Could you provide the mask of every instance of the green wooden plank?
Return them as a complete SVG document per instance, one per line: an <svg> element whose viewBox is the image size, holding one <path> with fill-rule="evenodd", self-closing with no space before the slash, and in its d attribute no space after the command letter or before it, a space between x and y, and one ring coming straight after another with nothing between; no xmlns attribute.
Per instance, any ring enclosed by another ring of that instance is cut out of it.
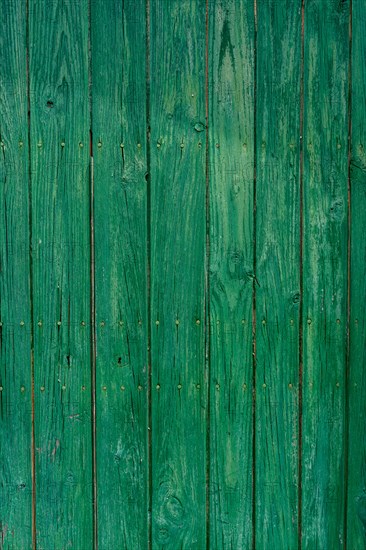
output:
<svg viewBox="0 0 366 550"><path fill-rule="evenodd" d="M366 546L366 431L365 427L366 411L365 399L366 381L365 365L366 361L366 319L365 315L366 287L365 267L366 263L366 248L364 242L366 227L365 196L366 184L366 156L365 152L366 126L365 104L366 98L366 38L365 34L366 22L365 2L361 0L352 0L352 89L351 182L351 278L350 282L351 300L350 318L349 409L348 491L347 524L347 550L357 550Z"/></svg>
<svg viewBox="0 0 366 550"><path fill-rule="evenodd" d="M311 0L305 2L304 105L304 236L303 357L304 381L303 388L302 527L302 540L304 548L336 549L344 546L344 493L345 473L344 469L345 417L346 332L347 320L347 239L348 102L349 38L349 2Z"/></svg>
<svg viewBox="0 0 366 550"><path fill-rule="evenodd" d="M108 2L96 0L92 7L93 138L95 202L95 239L96 253L95 276L97 339L97 375L96 379L98 526L99 549L124 548L147 548L148 526L148 442L147 417L148 374L147 357L147 224L146 137L146 10L145 1Z"/></svg>
<svg viewBox="0 0 366 550"><path fill-rule="evenodd" d="M31 113L33 261L33 293L35 336L34 364L35 416L37 549L73 547L80 548L92 548L92 500L90 396L90 346L89 155L88 53L88 0L29 0L29 15Z"/></svg>
<svg viewBox="0 0 366 550"><path fill-rule="evenodd" d="M258 0L257 5L258 32L257 36L256 181L256 276L258 283L256 294L256 401L255 497L256 547L263 548L297 549L298 491L298 442L299 338L300 256L300 198L299 191L301 27L301 0L287 0L280 3L275 0Z"/></svg>
<svg viewBox="0 0 366 550"><path fill-rule="evenodd" d="M20 2L15 3L10 0L2 0L0 10L1 33L0 38L1 55L0 61L0 262L0 466L0 546L4 549L24 549L32 547L31 410L31 358L30 354L31 324L31 310L29 272L28 134L26 48L26 6Z"/></svg>
<svg viewBox="0 0 366 550"><path fill-rule="evenodd" d="M254 145L253 141L254 121L254 6L252 1L230 0L216 0L210 3L209 36L209 103L210 107L209 128L210 143L209 154L210 206L210 463L210 548L250 548L252 536L252 375L252 300L253 278L253 166Z"/></svg>
<svg viewBox="0 0 366 550"><path fill-rule="evenodd" d="M152 366L152 526L153 548L175 549L180 548L201 549L205 547L206 472L205 461L207 384L205 368L205 160L205 84L206 8L204 0L173 0L168 3L164 0L155 0L151 5L151 226L151 344Z"/></svg>

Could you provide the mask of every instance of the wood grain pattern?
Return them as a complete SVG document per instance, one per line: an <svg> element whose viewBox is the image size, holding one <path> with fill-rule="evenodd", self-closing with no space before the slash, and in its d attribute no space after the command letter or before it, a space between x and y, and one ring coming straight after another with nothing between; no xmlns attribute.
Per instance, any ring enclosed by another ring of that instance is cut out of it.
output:
<svg viewBox="0 0 366 550"><path fill-rule="evenodd" d="M90 343L89 158L88 47L88 5L86 0L29 1L30 103L31 113L30 124L32 187L34 344L34 361L35 415L37 549L92 547L92 508L90 382Z"/></svg>
<svg viewBox="0 0 366 550"><path fill-rule="evenodd" d="M205 365L205 157L206 138L205 133L205 25L206 9L205 2L192 0L155 0L151 5L151 209L151 344L152 366L152 481L153 501L152 520L153 548L173 549L182 547L200 550L205 547L206 534L205 459L207 384Z"/></svg>
<svg viewBox="0 0 366 550"><path fill-rule="evenodd" d="M303 522L302 542L305 548L336 549L344 546L345 418L346 330L347 320L347 225L348 112L349 2L311 0L305 3L305 15L304 150L304 335L303 462L302 482Z"/></svg>
<svg viewBox="0 0 366 550"><path fill-rule="evenodd" d="M366 255L365 241L366 223L365 201L366 195L366 157L365 153L366 125L365 103L366 99L366 38L365 34L366 18L365 2L358 0L352 0L352 104L351 165L350 179L351 189L351 289L349 377L349 446L348 452L347 545L348 550L355 550L366 547L366 465L365 461L366 443L366 432L365 427L366 409L364 395L366 384L365 366L366 362L366 338L365 334L366 320L365 313L366 291L366 279L365 275Z"/></svg>
<svg viewBox="0 0 366 550"><path fill-rule="evenodd" d="M365 384L365 208L365 0L0 0L0 413L0 549L152 550L307 549L366 549Z"/></svg>
<svg viewBox="0 0 366 550"><path fill-rule="evenodd" d="M256 276L257 280L256 301L256 447L255 451L256 481L255 507L256 511L256 548L297 548L298 492L298 415L300 263L300 203L299 186L301 19L301 2L290 0L279 3L275 0L258 0L257 5L258 33L257 45L256 190Z"/></svg>
<svg viewBox="0 0 366 550"><path fill-rule="evenodd" d="M97 0L92 7L93 142L94 165L96 258L95 275L97 342L96 383L97 439L98 540L100 550L116 548L147 549L148 527L148 432L147 401L148 397L147 328L147 194L146 130L145 2L108 2Z"/></svg>
<svg viewBox="0 0 366 550"><path fill-rule="evenodd" d="M254 119L254 10L252 2L224 1L219 0L210 3L209 38L209 133L210 245L210 423L210 548L250 548L252 536L252 370L252 292L254 275L253 270L253 167L254 147L253 139Z"/></svg>
<svg viewBox="0 0 366 550"><path fill-rule="evenodd" d="M0 20L2 31L0 35L0 45L2 53L0 57L0 268L0 461L0 548L30 548L32 543L32 486L31 453L31 309L29 273L29 218L28 177L29 167L27 97L26 24L26 7L20 2L15 4L10 0L2 0L0 10Z"/></svg>

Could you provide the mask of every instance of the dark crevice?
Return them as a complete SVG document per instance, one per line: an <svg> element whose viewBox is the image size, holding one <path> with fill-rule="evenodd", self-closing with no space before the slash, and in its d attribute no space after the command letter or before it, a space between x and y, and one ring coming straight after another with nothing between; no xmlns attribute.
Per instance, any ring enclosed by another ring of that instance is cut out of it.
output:
<svg viewBox="0 0 366 550"><path fill-rule="evenodd" d="M205 228L206 240L205 263L205 286L204 290L205 316L205 327L204 331L205 343L205 366L207 381L207 391L206 396L207 402L206 433L206 549L210 550L210 447L210 388L211 384L210 367L210 277L209 279L210 267L210 191L209 180L210 176L209 169L209 15L210 0L206 0L205 29L205 116L206 126L205 130L206 134L205 167L205 208L206 224Z"/></svg>
<svg viewBox="0 0 366 550"><path fill-rule="evenodd" d="M93 513L93 549L98 550L98 520L97 475L96 436L96 320L95 297L95 238L94 215L94 169L93 146L93 141L92 94L92 36L91 32L92 12L92 0L88 0L88 82L89 122L90 126L89 131L89 149L90 153L89 166L89 186L90 242L90 358L91 380L90 398L91 400L91 431L92 459L92 491Z"/></svg>
<svg viewBox="0 0 366 550"><path fill-rule="evenodd" d="M257 196L257 67L258 63L257 56L258 31L257 10L257 0L254 0L253 8L254 12L254 65L253 69L254 85L254 111L253 116L254 120L253 135L254 148L253 153L253 271L254 275L253 279L252 302L252 548L255 550L256 546L256 287L257 275L256 271L257 267L256 222Z"/></svg>
<svg viewBox="0 0 366 550"><path fill-rule="evenodd" d="M298 414L298 496L298 549L301 550L302 546L302 450L303 428L303 292L304 288L303 279L303 263L304 217L304 192L303 188L304 174L304 150L303 146L304 114L304 59L305 15L305 0L302 0L301 7L301 41L300 74L300 118L299 122L300 146L299 171L300 218L299 222L300 226L299 239L299 285L300 289L299 304L299 363L298 386L298 405L299 409Z"/></svg>
<svg viewBox="0 0 366 550"><path fill-rule="evenodd" d="M152 421L152 362L151 339L151 233L151 143L150 139L151 117L150 86L150 0L146 0L146 20L145 24L146 40L146 101L146 173L145 177L147 184L146 209L146 225L147 229L146 242L147 266L146 265L147 320L147 355L148 371L147 375L148 403L147 411L148 437L147 445L148 447L148 473L147 471L148 509L147 525L148 531L148 549L151 550L152 546L153 498L153 490L152 475L153 471L152 456L152 434L153 430Z"/></svg>
<svg viewBox="0 0 366 550"><path fill-rule="evenodd" d="M348 103L347 107L348 111L348 157L347 178L348 182L347 197L347 207L348 223L347 228L348 232L347 247L347 305L346 360L345 387L345 430L344 453L345 458L344 473L344 548L347 550L348 542L348 477L349 455L349 441L350 413L349 409L350 373L350 355L351 337L350 333L351 313L351 233L352 222L351 185L352 147L352 25L353 21L352 6L352 0L350 0L349 17L349 49L348 72Z"/></svg>

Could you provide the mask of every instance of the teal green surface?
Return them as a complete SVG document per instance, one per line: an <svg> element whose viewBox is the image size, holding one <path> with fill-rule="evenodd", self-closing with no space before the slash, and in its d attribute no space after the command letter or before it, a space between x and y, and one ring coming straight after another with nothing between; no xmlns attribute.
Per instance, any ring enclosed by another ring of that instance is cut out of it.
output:
<svg viewBox="0 0 366 550"><path fill-rule="evenodd" d="M256 411L255 483L256 543L257 549L271 547L285 549L297 549L298 527L299 397L299 318L300 282L300 115L301 2L291 0L282 2L259 0L257 4L258 32L257 41L256 194L256 276L258 284L256 292Z"/></svg>
<svg viewBox="0 0 366 550"><path fill-rule="evenodd" d="M351 200L351 238L350 321L349 386L349 407L347 411L349 427L347 508L347 549L352 550L366 547L366 465L365 461L366 439L366 408L364 394L366 387L366 375L365 371L366 351L365 322L366 280L364 271L366 263L365 235L366 227L365 193L366 173L365 139L366 135L366 115L365 111L366 91L366 38L365 34L366 18L365 3L360 0L352 0L352 15L353 19L352 34L353 39L351 64L352 68L352 112L350 184Z"/></svg>
<svg viewBox="0 0 366 550"><path fill-rule="evenodd" d="M151 207L150 211L151 233L151 350L152 385L151 402L152 416L152 546L166 550L178 548L201 549L205 547L206 527L206 433L207 411L207 374L205 368L205 241L206 237L205 170L206 143L205 120L205 2L189 0L158 1L151 3L150 25L151 63L150 95L151 103Z"/></svg>
<svg viewBox="0 0 366 550"><path fill-rule="evenodd" d="M5 548L31 548L32 531L31 410L31 313L29 243L29 204L28 181L29 161L28 134L26 54L26 14L20 3L15 5L11 0L3 0L1 4L0 17L1 26L0 45L2 53L0 57L0 279L0 472L0 547ZM14 47L8 48L9 42Z"/></svg>
<svg viewBox="0 0 366 550"><path fill-rule="evenodd" d="M306 548L336 549L345 545L345 455L346 427L345 423L347 302L347 262L348 224L347 218L348 186L348 83L349 61L349 2L311 0L305 3L304 106L303 146L304 150L304 227L303 360L304 380L303 389L302 492L302 544Z"/></svg>
<svg viewBox="0 0 366 550"><path fill-rule="evenodd" d="M365 378L365 147L366 0L1 0L0 67L0 548L6 550L117 550L337 549L366 549Z"/></svg>
<svg viewBox="0 0 366 550"><path fill-rule="evenodd" d="M36 488L35 501L36 523L36 545L38 550L59 549L71 547L83 550L92 547L92 504L90 384L90 310L89 131L88 74L88 5L86 0L29 1L29 65L32 223L32 259L34 338L35 463Z"/></svg>
<svg viewBox="0 0 366 550"><path fill-rule="evenodd" d="M253 140L254 118L254 13L253 2L217 1L210 3L209 22L209 152L210 258L209 268L210 336L210 464L209 480L210 546L217 549L250 547L252 536L252 445L253 429L252 406L252 315L253 277L253 202L254 144Z"/></svg>
<svg viewBox="0 0 366 550"><path fill-rule="evenodd" d="M140 2L109 3L99 0L92 5L93 134L95 205L95 282L97 353L96 366L96 437L98 523L97 527L99 549L130 548L147 549L148 529L148 405L147 223L146 97L145 6Z"/></svg>

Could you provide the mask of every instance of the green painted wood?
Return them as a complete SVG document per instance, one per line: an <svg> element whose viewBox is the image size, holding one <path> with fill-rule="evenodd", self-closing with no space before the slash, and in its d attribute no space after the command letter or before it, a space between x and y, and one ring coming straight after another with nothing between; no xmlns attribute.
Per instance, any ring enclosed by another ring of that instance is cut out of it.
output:
<svg viewBox="0 0 366 550"><path fill-rule="evenodd" d="M146 68L145 1L108 2L97 0L92 6L93 142L95 201L95 242L96 252L95 275L97 340L96 384L97 436L98 537L99 549L124 548L147 549L148 527L148 438L147 421L148 373L147 352L147 227L146 134Z"/></svg>
<svg viewBox="0 0 366 550"><path fill-rule="evenodd" d="M150 35L151 69L151 193L150 225L151 229L151 348L152 390L152 547L168 549L187 548L200 550L205 547L206 473L206 456L207 378L205 368L205 239L205 147L205 86L206 8L204 0L174 0L168 3L164 0L151 1L151 31Z"/></svg>
<svg viewBox="0 0 366 550"><path fill-rule="evenodd" d="M147 548L158 549L251 548L297 549L306 548L357 550L366 546L364 358L365 354L364 199L365 1L305 0L304 53L304 110L301 114L301 0L140 0L29 0L27 4L2 0L0 47L0 361L0 548L32 549L32 347L34 343L36 549L93 548L93 526L98 535L98 550ZM353 8L352 69L350 348L347 358L348 248L349 16ZM96 311L96 452L97 525L93 525L92 370L92 296L94 284ZM299 350L304 355L302 412L299 400ZM90 226L95 228L95 264L91 266ZM299 318L301 268L303 272L303 320ZM303 210L303 266L300 257L301 206ZM299 157L302 114L304 163ZM28 125L27 74L29 74L30 129ZM93 161L89 149L89 129L93 135ZM90 173L93 177L95 196L90 195ZM299 185L303 168L303 197Z"/></svg>
<svg viewBox="0 0 366 550"><path fill-rule="evenodd" d="M37 549L62 548L92 548L92 508L90 372L90 340L89 161L88 44L88 0L69 0L45 1L29 0L29 51L31 102L30 133L31 144L33 262L34 344L35 435L36 459L36 511Z"/></svg>
<svg viewBox="0 0 366 550"><path fill-rule="evenodd" d="M299 446L298 417L299 361L300 220L299 170L300 162L300 74L301 50L301 2L290 0L279 3L275 0L258 0L257 5L257 18L258 22L257 47L256 164L256 297L256 396L255 502L256 548L296 549L298 525L298 452Z"/></svg>
<svg viewBox="0 0 366 550"><path fill-rule="evenodd" d="M366 226L365 197L366 193L366 157L365 153L366 125L365 103L366 99L366 38L365 34L366 22L365 2L359 0L352 0L352 104L351 165L351 275L350 342L349 369L349 427L347 515L347 550L357 550L366 546L366 465L365 461L366 443L366 432L365 427L366 409L364 395L366 384L365 364L366 360L365 312L366 292L366 280L365 276L366 252L364 241Z"/></svg>
<svg viewBox="0 0 366 550"><path fill-rule="evenodd" d="M303 332L304 346L302 474L302 540L304 548L334 549L344 547L344 522L345 464L344 456L345 434L345 398L347 299L347 224L348 116L349 2L310 0L305 3L304 160L304 261Z"/></svg>
<svg viewBox="0 0 366 550"><path fill-rule="evenodd" d="M25 5L7 0L2 0L0 11L1 32L0 37L1 54L0 59L0 292L0 486L0 547L4 549L17 548L32 548L32 483L31 460L31 358L30 350L31 334L31 307L29 277L29 256L28 141L26 48L26 14Z"/></svg>
<svg viewBox="0 0 366 550"><path fill-rule="evenodd" d="M209 127L210 237L210 482L210 548L250 548L252 536L252 366L252 299L253 277L253 167L254 145L253 139L254 121L254 6L252 2L246 2L216 0L210 3L209 35Z"/></svg>

